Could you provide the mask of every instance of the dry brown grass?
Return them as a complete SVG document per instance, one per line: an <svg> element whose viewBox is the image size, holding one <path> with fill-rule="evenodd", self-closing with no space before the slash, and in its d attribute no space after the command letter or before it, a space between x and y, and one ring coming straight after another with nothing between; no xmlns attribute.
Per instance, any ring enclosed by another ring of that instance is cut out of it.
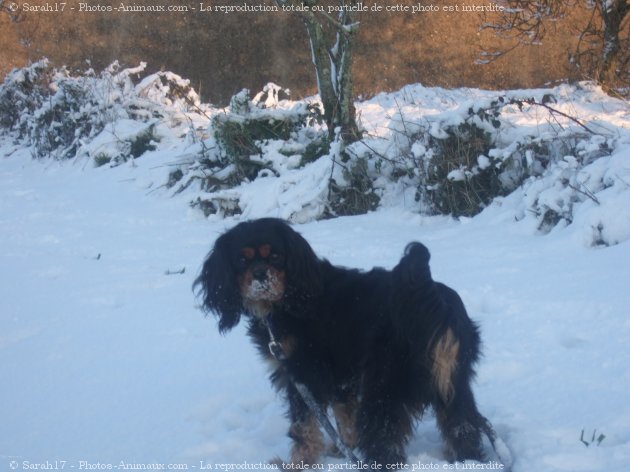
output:
<svg viewBox="0 0 630 472"><path fill-rule="evenodd" d="M295 98L315 93L316 87L309 49L303 26L297 17L283 13L207 14L198 13L179 14L106 13L92 14L67 12L63 14L27 14L23 23L11 23L6 16L0 16L0 77L12 68L46 56L55 64L84 68L88 59L98 71L116 59L124 65L133 65L146 60L150 71L166 69L188 78L206 101L224 105L232 95L243 87L258 90L271 80L291 89ZM420 82L429 86L499 88L520 88L540 86L576 76L568 61L568 53L575 41L575 35L568 26L559 23L555 32L546 39L544 46L522 48L500 60L488 65L475 65L481 49L498 41L490 32L479 32L482 16L476 13L382 13L363 13L359 42L355 56L355 91L357 95L369 96L378 92L395 90L408 83ZM434 4L484 4L488 2L464 0L454 2L435 0ZM375 0L382 5L392 5L392 0ZM418 1L400 0L403 4L414 5Z"/></svg>

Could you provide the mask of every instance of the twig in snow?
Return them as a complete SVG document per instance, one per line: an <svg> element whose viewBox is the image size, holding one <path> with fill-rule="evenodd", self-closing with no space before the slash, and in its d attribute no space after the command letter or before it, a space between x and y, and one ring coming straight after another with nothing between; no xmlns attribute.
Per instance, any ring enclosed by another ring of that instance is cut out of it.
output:
<svg viewBox="0 0 630 472"><path fill-rule="evenodd" d="M570 183L568 183L568 187L576 191L577 192L582 194L594 201L597 205L600 205L600 202L594 194L589 189L584 186L586 190L582 190L582 189L575 186Z"/></svg>

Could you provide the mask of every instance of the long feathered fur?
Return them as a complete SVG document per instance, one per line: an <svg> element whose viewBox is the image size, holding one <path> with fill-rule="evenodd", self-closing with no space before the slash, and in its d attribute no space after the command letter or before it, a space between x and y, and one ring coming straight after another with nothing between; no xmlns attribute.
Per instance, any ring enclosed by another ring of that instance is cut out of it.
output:
<svg viewBox="0 0 630 472"><path fill-rule="evenodd" d="M243 315L247 319L249 335L261 354L273 367L271 382L286 396L291 424L289 435L293 440L291 462L315 463L325 451L321 432L293 386L295 381L305 384L323 407L332 407L343 439L349 447L358 448L364 458L382 464L395 464L405 460L405 448L412 433L414 423L428 406L434 409L451 460L484 459L482 436L495 437L490 424L478 411L471 388L476 363L480 352L479 330L468 316L460 298L454 290L433 280L429 266L430 253L425 246L416 242L408 245L399 263L390 271L378 267L366 272L336 266L317 257L307 241L282 220L267 218L238 224L217 239L195 283L205 310L217 316L219 330L224 333L236 326ZM244 299L245 283L272 270L283 281L281 298L260 302ZM269 352L269 325L272 321L275 339L281 344L286 360L279 364Z"/></svg>

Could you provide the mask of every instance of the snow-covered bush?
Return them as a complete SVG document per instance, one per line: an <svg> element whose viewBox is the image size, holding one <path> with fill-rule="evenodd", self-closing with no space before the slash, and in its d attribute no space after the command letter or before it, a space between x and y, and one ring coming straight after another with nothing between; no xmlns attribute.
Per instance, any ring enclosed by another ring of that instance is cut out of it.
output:
<svg viewBox="0 0 630 472"><path fill-rule="evenodd" d="M167 71L141 78L145 65L126 70L115 63L103 72L72 73L64 68L52 68L46 60L8 74L0 88L0 132L17 146L29 147L33 156L87 159L96 166L114 166L144 155L158 161L150 167L156 176L149 186L173 195L186 194L192 206L208 214L249 218L272 215L296 222L368 212L382 207L401 206L419 213L431 215L473 216L489 207L509 206L514 221L528 221L534 230L544 234L566 226L578 227L585 245L611 245L630 238L630 214L626 209L630 189L630 140L627 102L610 98L592 84L567 85L545 90L502 92L433 89L415 85L356 104L364 134L362 140L343 147L338 138L331 141L321 121L321 106L316 98L294 101L285 98L283 89L271 83L252 98L247 90L236 95L225 109L204 105L188 81Z"/></svg>
<svg viewBox="0 0 630 472"><path fill-rule="evenodd" d="M73 77L64 69L54 73L52 82L50 87L51 93L27 122L27 132L36 157L71 158L75 156L78 149L81 144L95 137L104 127L107 121L106 114L109 109L102 107L90 83L91 76Z"/></svg>
<svg viewBox="0 0 630 472"><path fill-rule="evenodd" d="M305 101L295 102L280 98L283 94L288 95L287 91L270 82L252 100L249 90L244 89L233 97L228 108L214 115L210 126L217 152L200 160L195 169L194 179L200 180L200 187L209 194L207 198L200 197L192 203L208 214L219 213L225 215L239 214L241 210L236 193L232 192L230 198L216 192L260 179L279 177L288 171L302 167L326 154L329 150L325 132L319 124L321 115L318 105Z"/></svg>
<svg viewBox="0 0 630 472"><path fill-rule="evenodd" d="M46 59L25 68L11 72L0 87L0 132L11 134L17 141L30 146L35 157L42 158L68 159L80 156L92 158L97 166L109 163L113 165L141 155L147 151L155 149L155 143L160 140L155 129L156 122L168 122L171 127L186 120L179 112L199 105L199 99L187 82L174 74L162 72L148 76L136 86L133 81L145 70L146 64L142 63L139 67L125 69L115 62L98 75L91 69L81 73L72 73L66 68L53 68ZM110 138L101 136L105 132Z"/></svg>
<svg viewBox="0 0 630 472"><path fill-rule="evenodd" d="M305 102L284 102L292 104L287 107L279 107L279 96L282 91L276 84L269 84L251 100L249 90L244 89L232 98L229 109L224 114L217 114L212 121L212 126L216 140L224 157L236 167L242 178L254 179L260 170L265 168L273 169L273 162L266 163L256 156L261 156L265 145L272 141L277 141L299 145L299 149L295 146L289 151L291 156L299 152L306 153L308 143L298 140L300 131L306 126L319 119L319 108Z"/></svg>
<svg viewBox="0 0 630 472"><path fill-rule="evenodd" d="M37 157L71 158L75 157L80 147L93 139L103 130L106 124L127 116L126 109L129 92L133 87L129 79L130 73L139 72L145 67L129 70L121 70L117 64L113 64L100 75L96 75L92 69L81 74L73 75L65 68L53 69L45 59L27 68L11 72L0 89L3 103L19 111L19 119L13 119L4 112L3 127L10 132L17 132L18 139L32 146L33 154Z"/></svg>
<svg viewBox="0 0 630 472"><path fill-rule="evenodd" d="M425 164L426 181L420 183L425 189L426 199L435 213L457 216L470 216L478 213L496 197L504 192L499 177L499 170L488 154L494 144L490 133L474 123L464 122L458 125L445 128L443 137L430 136L427 144L431 151Z"/></svg>
<svg viewBox="0 0 630 472"><path fill-rule="evenodd" d="M591 193L578 180L583 168L600 158L611 154L614 147L610 140L594 132L574 117L554 107L559 98L546 91L534 97L502 96L478 99L473 103L455 104L456 108L430 116L414 117L415 109L411 107L403 113L401 105L397 104L400 117L392 126L393 134L390 147L383 150L374 138L363 143L368 152L361 155L372 162L372 175L377 194L391 191L391 180L416 189L414 196L420 212L431 214L447 214L455 216L473 216L489 206L498 197L506 196L521 186L527 185L529 189L528 213L538 218L539 231L547 232L562 221L570 223L573 217L573 202L582 203ZM530 115L537 115L535 127L515 125ZM595 184L594 188L601 189L603 184Z"/></svg>
<svg viewBox="0 0 630 472"><path fill-rule="evenodd" d="M161 138L156 131L156 121L144 122L126 119L122 119L106 126L104 130L90 143L81 150L82 154L90 156L93 160L96 167L108 164L113 167L129 160L137 158L149 151L155 151Z"/></svg>
<svg viewBox="0 0 630 472"><path fill-rule="evenodd" d="M21 69L15 69L6 76L4 82L0 87L0 131L14 133L18 139L24 138L28 132L28 120L50 94L51 75L52 71L49 66L48 60L44 59Z"/></svg>
<svg viewBox="0 0 630 472"><path fill-rule="evenodd" d="M630 216L627 199L630 188L630 169L627 165L630 148L626 147L626 151L614 152L618 144L616 139L596 135L579 141L572 152L555 161L540 176L528 178L522 185L525 213L520 217L533 216L537 219L537 230L543 234L549 232L558 226L569 226L577 220L586 228L583 238L585 244L593 246L617 244L624 239L624 234L630 235Z"/></svg>
<svg viewBox="0 0 630 472"><path fill-rule="evenodd" d="M418 210L427 214L446 214L456 216L471 216L480 212L496 197L509 191L506 177L509 159L499 160L491 154L497 143L501 127L500 112L494 109L498 100L475 108L471 107L431 117L409 118L398 104L400 118L390 124L392 135L387 137L387 147L383 148L383 138L368 137L349 148L349 154L355 159L366 159L372 164L366 167L373 183L372 193L384 196L391 191L392 185L415 189L413 197L418 204Z"/></svg>
<svg viewBox="0 0 630 472"><path fill-rule="evenodd" d="M140 97L153 105L154 119L156 116L155 114L161 107L164 111L169 109L183 112L200 111L202 106L200 97L190 84L189 80L184 79L178 75L167 71L161 71L144 78L135 88L135 93Z"/></svg>
<svg viewBox="0 0 630 472"><path fill-rule="evenodd" d="M525 213L528 218L535 218L540 231L547 232L560 223L574 221L575 205L588 201L590 184L583 183L583 169L614 152L618 145L610 139L592 131L576 118L577 114L561 95L594 92L571 89L543 90L525 99L516 92L504 95L488 92L481 98L453 103L449 108L438 102L430 115L416 101L428 99L433 90L420 88L420 99L410 94L405 105L397 94L393 113L388 110L369 118L377 123L390 121L382 134L367 132L363 139L339 152L338 142L326 143L318 127L299 118L290 119L289 124L298 123L297 127L280 128L270 133L269 113L281 113L283 118L299 109L306 102L273 102L269 108L261 106L246 93L237 95L228 109L212 121L216 149L208 154L196 177L202 181L201 194L193 204L209 214L255 216L269 212L297 221L369 212L381 206L396 205L403 201L421 213L472 216L491 206L497 197L504 197L518 189L528 188ZM359 111L377 109L387 103L388 97L377 97L370 102L358 105ZM318 151L307 160L308 149L316 146ZM603 190L604 183L593 186Z"/></svg>
<svg viewBox="0 0 630 472"><path fill-rule="evenodd" d="M370 176L368 161L364 158L357 158L349 162L342 169L341 178L331 179L328 197L328 207L325 216L340 216L362 214L378 209L380 198L374 187L374 179Z"/></svg>

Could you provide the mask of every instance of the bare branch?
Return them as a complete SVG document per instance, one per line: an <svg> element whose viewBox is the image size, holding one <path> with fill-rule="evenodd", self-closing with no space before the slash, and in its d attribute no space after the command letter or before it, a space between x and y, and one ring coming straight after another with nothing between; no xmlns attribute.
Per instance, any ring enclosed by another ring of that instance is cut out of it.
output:
<svg viewBox="0 0 630 472"><path fill-rule="evenodd" d="M480 29L493 31L497 36L512 41L511 45L502 50L483 51L482 56L477 62L482 64L494 61L521 45L539 45L544 40L550 27L554 26L560 20L567 19L574 8L593 11L585 23L578 18L571 17L571 21L582 21L582 23L574 25L578 33L574 52L569 55L570 62L586 76L595 80L607 89L611 82L626 82L630 81L630 4L629 0L498 0L504 8L498 16L486 17L486 21Z"/></svg>
<svg viewBox="0 0 630 472"><path fill-rule="evenodd" d="M521 102L531 105L539 106L544 108L548 110L552 115L556 115L561 116L568 119L576 124L582 128L590 134L597 134L586 126L586 125L576 118L552 107L543 101L544 102L539 102L533 99L528 99Z"/></svg>

